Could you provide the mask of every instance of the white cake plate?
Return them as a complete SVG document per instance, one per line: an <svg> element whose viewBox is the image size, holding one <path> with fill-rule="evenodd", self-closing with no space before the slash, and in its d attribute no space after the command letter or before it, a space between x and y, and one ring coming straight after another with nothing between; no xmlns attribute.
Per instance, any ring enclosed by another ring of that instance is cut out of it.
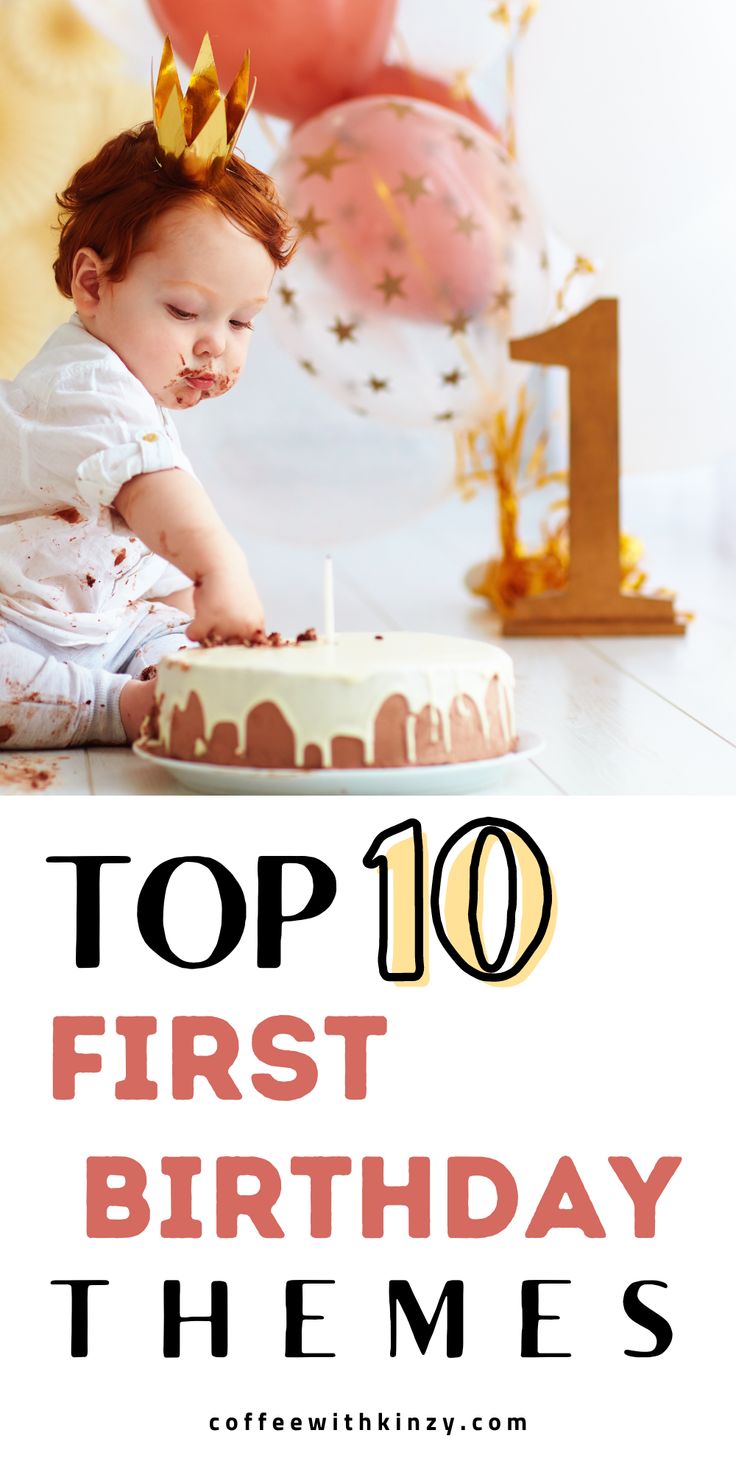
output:
<svg viewBox="0 0 736 1472"><path fill-rule="evenodd" d="M471 794L491 788L510 767L536 756L543 748L544 742L533 733L520 732L516 751L489 760L416 767L352 769L278 769L231 767L199 762L189 762L154 754L136 743L132 749L138 757L175 777L182 785L197 792L210 794L269 795L420 795Z"/></svg>

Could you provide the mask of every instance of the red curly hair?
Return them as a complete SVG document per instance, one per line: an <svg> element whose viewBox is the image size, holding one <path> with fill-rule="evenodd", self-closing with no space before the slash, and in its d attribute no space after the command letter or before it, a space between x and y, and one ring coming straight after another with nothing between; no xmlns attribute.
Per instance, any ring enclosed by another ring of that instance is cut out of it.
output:
<svg viewBox="0 0 736 1472"><path fill-rule="evenodd" d="M56 200L61 209L59 251L53 267L56 283L63 296L71 297L72 264L77 251L84 246L94 249L105 261L108 279L122 281L148 224L189 197L195 205L215 207L265 248L278 270L286 266L296 247L290 236L292 225L271 178L234 153L225 168L203 184L172 176L156 162L156 133L152 120L111 138L92 159L80 167Z"/></svg>

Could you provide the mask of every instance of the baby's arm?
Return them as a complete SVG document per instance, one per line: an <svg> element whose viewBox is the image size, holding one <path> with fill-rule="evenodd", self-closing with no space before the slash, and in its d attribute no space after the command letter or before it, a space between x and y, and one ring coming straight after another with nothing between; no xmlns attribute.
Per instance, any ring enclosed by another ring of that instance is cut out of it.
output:
<svg viewBox="0 0 736 1472"><path fill-rule="evenodd" d="M190 585L165 596L154 593L149 594L149 598L156 602L172 607L193 619L195 614L194 601L194 590Z"/></svg>
<svg viewBox="0 0 736 1472"><path fill-rule="evenodd" d="M263 608L251 578L244 553L222 522L200 483L185 470L172 469L147 473L134 477L123 485L114 504L132 530L152 551L160 554L191 578L194 584L195 617L188 630L189 637L196 641L214 634L220 638L249 637L264 624Z"/></svg>

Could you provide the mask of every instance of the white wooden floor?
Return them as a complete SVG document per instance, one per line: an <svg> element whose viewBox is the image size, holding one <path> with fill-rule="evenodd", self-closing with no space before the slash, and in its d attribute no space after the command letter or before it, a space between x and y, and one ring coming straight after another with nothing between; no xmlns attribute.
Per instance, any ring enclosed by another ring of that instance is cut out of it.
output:
<svg viewBox="0 0 736 1472"><path fill-rule="evenodd" d="M731 520L709 481L631 481L625 489L623 524L645 540L652 587L665 585L678 591L678 605L697 614L683 639L510 640L506 644L516 664L518 727L538 733L547 745L535 760L509 769L493 790L510 794L736 794L736 557L724 538ZM463 581L467 568L490 554L493 542L492 510L488 500L462 504L454 498L402 532L335 549L335 574L338 624L347 629L380 630L402 628L496 638L491 610L467 593ZM0 755L0 795L145 795L181 793L185 790L123 749L93 749L63 752ZM268 624L288 634L320 620L322 565L319 551L259 537L248 542L251 565L266 603Z"/></svg>

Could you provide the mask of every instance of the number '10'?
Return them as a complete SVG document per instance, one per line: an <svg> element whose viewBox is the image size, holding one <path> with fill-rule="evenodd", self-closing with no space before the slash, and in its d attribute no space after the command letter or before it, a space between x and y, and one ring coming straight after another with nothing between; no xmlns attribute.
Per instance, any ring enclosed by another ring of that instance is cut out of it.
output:
<svg viewBox="0 0 736 1472"><path fill-rule="evenodd" d="M440 944L462 970L478 979L500 985L514 985L524 980L544 954L554 931L556 905L553 877L542 851L524 829L508 820L483 817L460 826L443 845L435 861L430 887L427 841L418 819L409 819L378 834L362 861L368 867L379 870L379 970L382 978L399 983L426 984L428 977L428 946L429 916ZM486 867L495 847L499 847L506 870L506 885L493 885L489 896L485 882ZM496 956L488 957L484 937L485 910L488 903L502 935Z"/></svg>

